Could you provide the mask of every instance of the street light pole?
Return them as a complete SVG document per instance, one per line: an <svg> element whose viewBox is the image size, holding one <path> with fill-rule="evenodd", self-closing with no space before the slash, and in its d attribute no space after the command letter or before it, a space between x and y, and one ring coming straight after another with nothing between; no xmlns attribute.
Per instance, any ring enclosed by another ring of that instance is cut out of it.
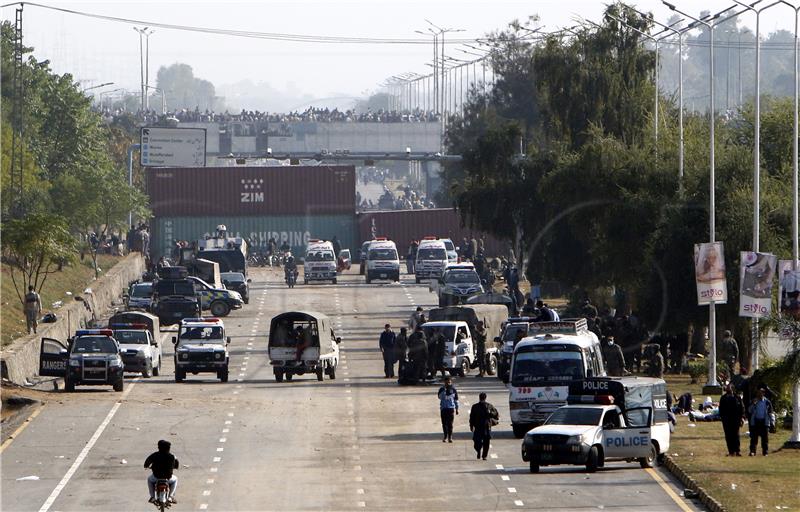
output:
<svg viewBox="0 0 800 512"><path fill-rule="evenodd" d="M716 25L740 14L739 12L720 21L714 21L733 7L730 7L712 16L699 19L680 10L674 5L662 0L667 7L705 26L709 29L709 64L710 68L709 89L709 163L710 170L709 181L709 225L710 243L715 242L715 118L714 85L714 29ZM707 387L718 387L716 371L716 325L715 302L711 301L709 305L709 322L710 356Z"/></svg>

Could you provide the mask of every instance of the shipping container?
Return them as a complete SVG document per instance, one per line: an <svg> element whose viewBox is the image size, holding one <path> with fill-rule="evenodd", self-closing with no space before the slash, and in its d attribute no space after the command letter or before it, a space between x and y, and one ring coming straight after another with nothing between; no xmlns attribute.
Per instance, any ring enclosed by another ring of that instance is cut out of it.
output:
<svg viewBox="0 0 800 512"><path fill-rule="evenodd" d="M285 240L290 245L294 254L302 256L308 240L312 238L331 240L335 235L340 240L343 248L349 248L353 252L361 245L356 243L356 233L353 215L296 215L292 216L219 216L185 217L156 217L151 224L151 256L157 260L161 255L169 257L175 240L195 241L213 233L217 225L224 224L227 228L230 236L239 236L249 239L248 246L259 248L265 248L270 237L275 238L279 247Z"/></svg>
<svg viewBox="0 0 800 512"><path fill-rule="evenodd" d="M419 240L425 236L435 236L452 239L456 246L461 246L463 237L479 239L483 238L486 251L488 255L493 256L507 253L508 244L501 241L486 233L471 229L462 225L460 215L456 209L438 209L400 210L361 213L357 215L357 229L359 240L364 241L371 239L375 236L388 238L396 243L401 254L405 254L412 240Z"/></svg>
<svg viewBox="0 0 800 512"><path fill-rule="evenodd" d="M296 215L306 216L355 214L355 167L346 165L321 166L244 167L156 168L147 168L146 173L146 187L154 217L185 217L222 215L235 216L249 216Z"/></svg>

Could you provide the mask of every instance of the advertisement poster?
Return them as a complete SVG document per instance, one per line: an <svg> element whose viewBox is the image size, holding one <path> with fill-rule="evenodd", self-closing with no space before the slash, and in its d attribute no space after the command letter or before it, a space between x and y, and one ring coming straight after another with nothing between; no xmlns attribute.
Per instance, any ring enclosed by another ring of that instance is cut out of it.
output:
<svg viewBox="0 0 800 512"><path fill-rule="evenodd" d="M712 242L708 243L695 244L694 251L694 257L698 304L707 305L712 303L721 304L727 303L727 284L725 279L724 242Z"/></svg>
<svg viewBox="0 0 800 512"><path fill-rule="evenodd" d="M766 253L743 251L741 255L740 274L740 303L739 316L754 318L768 317L771 313L772 299L772 291L777 262L776 256Z"/></svg>
<svg viewBox="0 0 800 512"><path fill-rule="evenodd" d="M789 315L800 320L800 265L797 266L798 271L794 269L791 260L780 260L778 263L779 301L781 315Z"/></svg>

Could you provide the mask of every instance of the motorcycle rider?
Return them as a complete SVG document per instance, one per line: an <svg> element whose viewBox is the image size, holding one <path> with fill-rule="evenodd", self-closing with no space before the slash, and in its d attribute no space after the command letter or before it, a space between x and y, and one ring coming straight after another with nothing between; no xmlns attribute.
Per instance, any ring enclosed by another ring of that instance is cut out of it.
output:
<svg viewBox="0 0 800 512"><path fill-rule="evenodd" d="M290 273L295 279L297 275L297 265L293 256L289 252L285 263L284 270L285 274L285 278L288 284L289 277Z"/></svg>
<svg viewBox="0 0 800 512"><path fill-rule="evenodd" d="M173 470L179 469L179 461L174 455L170 453L171 443L165 440L158 440L158 451L151 454L145 459L144 466L145 469L152 469L152 474L148 476L147 480L150 497L149 502L154 504L155 500L155 487L158 479L168 480L170 490L169 499L172 504L178 503L174 497L177 485L177 478L173 474Z"/></svg>

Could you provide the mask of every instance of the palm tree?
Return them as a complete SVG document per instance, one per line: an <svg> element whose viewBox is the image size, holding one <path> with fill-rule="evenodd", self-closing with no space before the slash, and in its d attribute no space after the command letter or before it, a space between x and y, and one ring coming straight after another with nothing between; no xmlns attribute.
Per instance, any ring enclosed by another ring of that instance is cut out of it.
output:
<svg viewBox="0 0 800 512"><path fill-rule="evenodd" d="M781 334L784 339L788 339L791 347L787 355L772 368L773 374L780 382L792 382L792 433L784 447L800 449L800 319L786 315L781 316L773 316L762 324L761 334L773 331Z"/></svg>

